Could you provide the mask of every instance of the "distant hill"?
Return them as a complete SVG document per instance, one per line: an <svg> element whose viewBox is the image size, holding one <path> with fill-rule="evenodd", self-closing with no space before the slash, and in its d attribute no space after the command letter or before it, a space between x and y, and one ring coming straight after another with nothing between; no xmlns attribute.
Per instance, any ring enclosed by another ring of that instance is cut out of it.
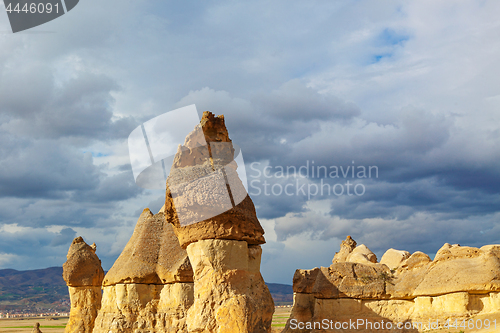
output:
<svg viewBox="0 0 500 333"><path fill-rule="evenodd" d="M53 267L44 269L21 271L10 269L6 269L0 270L0 312L37 312L50 309L56 311L65 312L69 311L70 306L68 290L66 285L62 277L62 267ZM276 305L292 304L293 300L293 290L291 285L268 283L267 284Z"/></svg>
<svg viewBox="0 0 500 333"><path fill-rule="evenodd" d="M281 284L270 283L266 283L269 289L275 303L275 305L285 305L292 304L293 302L293 288L291 285Z"/></svg>
<svg viewBox="0 0 500 333"><path fill-rule="evenodd" d="M51 310L65 312L69 310L70 305L68 291L65 283L62 277L62 267L53 267L49 268L36 270L20 271L9 269L0 270L0 312L41 312L44 310Z"/></svg>

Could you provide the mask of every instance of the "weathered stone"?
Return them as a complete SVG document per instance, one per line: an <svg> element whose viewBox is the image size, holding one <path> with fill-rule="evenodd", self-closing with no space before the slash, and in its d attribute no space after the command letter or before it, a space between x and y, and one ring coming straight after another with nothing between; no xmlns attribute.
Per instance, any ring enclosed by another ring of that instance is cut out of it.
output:
<svg viewBox="0 0 500 333"><path fill-rule="evenodd" d="M352 250L352 252L347 256L346 261L349 262L366 264L373 263L377 263L377 258L375 254L363 244L361 244Z"/></svg>
<svg viewBox="0 0 500 333"><path fill-rule="evenodd" d="M385 281L384 276L389 274L387 267L383 265L375 265L371 266L355 263L338 263L330 265L330 270L333 274L341 272L341 279L339 279L340 283L337 287L338 288L340 297L363 298L363 299L384 298L388 296L385 293ZM342 273L347 272L348 274Z"/></svg>
<svg viewBox="0 0 500 333"><path fill-rule="evenodd" d="M193 283L173 283L164 285L144 284L120 284L104 287L102 306L95 323L94 332L99 333L148 332L163 333L178 333L187 332L186 315L188 308L193 304Z"/></svg>
<svg viewBox="0 0 500 333"><path fill-rule="evenodd" d="M190 244L198 240L209 239L220 239L243 240L252 245L257 245L265 243L263 235L264 231L257 219L254 204L248 195L240 204L221 214L206 220L185 226L179 224L172 204L166 203L167 219L173 222L175 232L182 247L185 248Z"/></svg>
<svg viewBox="0 0 500 333"><path fill-rule="evenodd" d="M101 266L101 262L95 253L95 249L85 243L82 237L78 237L73 240L67 255L67 260L63 265L63 277L67 285L72 287L91 286L100 286L104 276L104 272Z"/></svg>
<svg viewBox="0 0 500 333"><path fill-rule="evenodd" d="M102 307L97 317L94 329L94 333L107 333L111 332L122 333L135 332L139 330L161 333L187 332L186 316L187 310L193 303L193 271L186 251L180 247L172 226L165 220L163 207L158 214L153 215L149 209L145 209L139 218L133 234L123 251L104 279Z"/></svg>
<svg viewBox="0 0 500 333"><path fill-rule="evenodd" d="M69 287L69 293L71 304L70 317L65 329L65 333L89 333L93 332L94 324L99 310L101 306L102 292L100 286L71 287Z"/></svg>
<svg viewBox="0 0 500 333"><path fill-rule="evenodd" d="M167 223L161 210L158 214L153 215L149 209L144 209L138 220L132 236L119 257L106 275L102 286L110 286L118 284L130 283L139 284L163 284L177 282L193 282L193 276L191 266L185 250L180 247L171 224Z"/></svg>
<svg viewBox="0 0 500 333"><path fill-rule="evenodd" d="M428 255L420 251L415 251L409 258L405 260L401 263L400 267L402 271L414 270L415 269L423 266L427 267L430 262L432 261Z"/></svg>
<svg viewBox="0 0 500 333"><path fill-rule="evenodd" d="M425 295L429 296L466 291L473 293L477 293L500 290L500 258L493 256L486 256L484 255L471 257L467 257L471 252L464 250L464 257L433 262L429 266L423 280L415 287L414 296L418 296Z"/></svg>
<svg viewBox="0 0 500 333"><path fill-rule="evenodd" d="M477 248L463 246L463 247L457 244L455 245L449 245L447 242L436 254L434 261L435 262L443 261L448 260L459 258L475 258L481 256L484 252Z"/></svg>
<svg viewBox="0 0 500 333"><path fill-rule="evenodd" d="M190 244L199 240L210 239L220 239L243 240L252 245L257 245L265 243L263 235L264 231L257 218L254 205L247 193L236 171L237 165L233 160L235 151L226 129L223 116L215 117L211 112L204 112L202 120L186 138L184 145L179 147L173 163L167 183L166 199L164 209L166 220L174 226L174 230L181 246L185 248Z"/></svg>
<svg viewBox="0 0 500 333"><path fill-rule="evenodd" d="M207 332L230 333L234 332L257 333L270 332L274 303L258 269L259 265L261 252L260 247L252 246L248 247L247 242L241 241L212 239L214 240L203 240L190 244L187 249L194 273L194 304L188 311L187 320L188 332Z"/></svg>
<svg viewBox="0 0 500 333"><path fill-rule="evenodd" d="M341 242L341 244L340 251L335 254L332 263L341 262L342 262L346 261L348 256L356 247L356 243L352 238L351 236L347 236L345 240Z"/></svg>
<svg viewBox="0 0 500 333"><path fill-rule="evenodd" d="M274 304L270 293L260 273L262 248L258 245L264 243L263 230L256 216L255 208L236 172L235 151L224 124L223 116L216 117L205 111L202 121L186 138L184 145L179 146L167 183L166 201L159 213L154 215L146 208L141 215L133 234L122 253L104 279L102 306L95 321L94 333L270 333ZM77 301L71 308L76 310L79 306ZM94 292L88 298L98 297Z"/></svg>
<svg viewBox="0 0 500 333"><path fill-rule="evenodd" d="M391 248L385 252L380 261L381 264L385 264L390 268L388 269L394 270L398 268L404 260L408 259L410 257L410 253L408 251L404 251L396 250Z"/></svg>
<svg viewBox="0 0 500 333"><path fill-rule="evenodd" d="M325 318L334 322L349 322L349 320L361 320L365 323L398 322L421 322L453 320L461 320L476 315L481 315L499 312L500 306L500 245L484 246L480 249L446 244L438 252L434 260L424 253L418 251L409 256L408 252L392 250L386 252L379 265L366 259L361 263L348 262L355 253L354 249L345 247L343 262L335 262L328 268L322 267L307 271L297 270L294 277L294 308L283 333L300 332L335 332L339 330L293 329L292 319L307 323L321 322ZM427 328L421 326L412 328L407 332L421 332ZM350 332L360 331L347 328L341 331ZM390 330L375 330L379 332L393 332ZM366 255L364 248L358 253ZM389 271L390 266L396 270Z"/></svg>
<svg viewBox="0 0 500 333"><path fill-rule="evenodd" d="M82 237L77 237L73 241L68 252L67 259L63 266L63 277L68 286L71 304L70 317L65 329L65 333L92 333L94 322L101 305L101 284L104 276L104 272L101 266L101 262L95 253L96 249L95 244L91 247L85 243Z"/></svg>
<svg viewBox="0 0 500 333"><path fill-rule="evenodd" d="M293 280L293 289L294 293L305 293L309 294L312 293L312 290L318 275L320 272L320 268L315 268L311 270L307 270L297 269L294 275Z"/></svg>
<svg viewBox="0 0 500 333"><path fill-rule="evenodd" d="M294 276L293 283L294 292L312 294L317 298L335 298L344 297L363 298L368 299L380 297L384 298L388 297L385 293L385 285L389 278L391 273L385 265L377 264L365 265L357 263L345 262L334 263L328 268L323 267L310 270L297 270Z"/></svg>

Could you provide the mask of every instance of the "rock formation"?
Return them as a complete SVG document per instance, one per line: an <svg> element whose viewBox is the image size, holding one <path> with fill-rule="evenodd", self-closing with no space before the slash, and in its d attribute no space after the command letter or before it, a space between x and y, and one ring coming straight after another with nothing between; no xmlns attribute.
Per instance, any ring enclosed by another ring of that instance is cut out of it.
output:
<svg viewBox="0 0 500 333"><path fill-rule="evenodd" d="M186 332L186 312L193 302L193 275L191 266L185 250L181 248L170 224L166 222L162 210L154 216L149 209L145 209L140 216L132 236L121 254L105 277L103 284L103 296L102 307L96 320L94 332L135 332L140 329L149 332Z"/></svg>
<svg viewBox="0 0 500 333"><path fill-rule="evenodd" d="M35 323L33 329L32 328L32 333L42 333L42 331L40 329L40 325L37 321L37 323Z"/></svg>
<svg viewBox="0 0 500 333"><path fill-rule="evenodd" d="M259 333L270 332L274 304L268 289L260 273L261 249L260 244L264 244L263 230L256 216L255 208L236 172L237 166L233 160L235 151L226 129L223 116L216 117L209 112L205 112L200 124L187 136L183 146L179 146L167 183L165 210L165 217L173 226L181 246L186 249L194 271L194 305L188 310L187 319L188 332L207 332L229 333L244 332Z"/></svg>
<svg viewBox="0 0 500 333"><path fill-rule="evenodd" d="M67 255L67 260L63 267L63 277L68 287L71 303L70 317L64 333L79 332L89 333L93 331L94 322L101 305L101 284L104 277L104 272L101 266L101 262L95 253L95 245L92 247L86 244L82 237L78 237L73 240Z"/></svg>
<svg viewBox="0 0 500 333"><path fill-rule="evenodd" d="M475 315L500 311L500 245L489 245L477 248L446 244L438 251L433 261L425 253L418 251L411 255L407 252L390 249L382 257L382 263L377 263L372 254L363 244L355 248L356 243L349 237L341 244L341 251L336 254L331 266L305 270L297 270L293 278L294 304L291 317L284 332L330 332L335 330L296 329L295 323L320 322L325 319L338 323L361 320L365 325L353 330L343 328L345 332L363 331L367 326L384 321L391 324L395 328L398 323L409 323L407 332L422 331L429 328L424 325L438 321L440 325L444 325L446 320L465 319ZM376 332L385 332L381 328Z"/></svg>
<svg viewBox="0 0 500 333"><path fill-rule="evenodd" d="M87 302L95 302L92 321L86 319L78 302L72 300L72 317L85 319L85 325L79 328L79 332L110 333L146 332L165 333L270 333L274 305L270 293L260 273L260 266L264 231L257 218L254 205L238 175L235 156L238 152L231 141L224 123L224 117L205 112L201 121L179 147L168 178L165 205L155 216L146 208L140 216L132 236L125 248L103 280L102 273L97 279L93 269L85 270L83 266L72 264L65 268L65 281L79 280L79 285L94 286ZM82 241L81 237L70 249L71 254ZM85 244L85 251L95 254L91 247ZM102 281L102 307L99 287ZM77 332L77 328L66 331ZM96 319L95 314L100 309Z"/></svg>
<svg viewBox="0 0 500 333"><path fill-rule="evenodd" d="M256 216L255 208L236 172L237 166L233 159L235 151L226 129L223 116L215 117L211 112L204 112L201 122L186 138L184 144L179 146L167 182L165 209L166 217L173 226L181 246L185 248L191 243L206 239L219 239L245 241L252 246L266 243L263 236L264 232Z"/></svg>

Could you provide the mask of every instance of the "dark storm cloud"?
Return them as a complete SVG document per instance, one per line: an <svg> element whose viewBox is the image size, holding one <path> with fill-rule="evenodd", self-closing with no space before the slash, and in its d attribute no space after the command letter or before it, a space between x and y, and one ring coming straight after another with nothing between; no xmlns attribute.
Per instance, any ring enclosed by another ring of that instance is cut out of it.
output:
<svg viewBox="0 0 500 333"><path fill-rule="evenodd" d="M299 79L294 79L284 84L280 88L269 93L262 93L258 94L252 98L252 102L256 104L261 114L266 114L277 120L281 120L286 124L290 124L290 122L299 122L302 124L313 121L321 120L325 121L335 119L349 119L360 114L360 111L355 104L342 101L334 96L322 95L313 89L306 87Z"/></svg>
<svg viewBox="0 0 500 333"><path fill-rule="evenodd" d="M50 246L56 246L65 245L71 243L74 238L75 238L76 234L76 233L73 229L69 228L65 228L61 230L57 236L53 238L50 244Z"/></svg>
<svg viewBox="0 0 500 333"><path fill-rule="evenodd" d="M426 214L429 227L436 223L436 230L451 226L454 222L449 221L482 219L498 211L500 200L498 193L498 162L482 163L479 168L456 143L468 134L459 131L453 118L410 107L403 108L392 123L382 124L365 121L356 106L331 96L324 96L294 80L267 94L260 94L258 98L246 100L226 93L206 88L192 92L181 101L186 104L192 102L206 110L217 110L218 115L224 113L232 140L241 146L245 158L250 193L255 203L260 218L278 219L275 228L278 239L282 241L297 235L315 239L343 238L354 230L360 229L359 238L367 235L365 219L381 219L411 227L404 222L417 219L418 214ZM370 178L343 177L340 170L338 178L312 176L305 179L280 176L279 172L288 167L299 168L308 164L310 173L312 162L316 166L324 166L377 168L377 175ZM307 195L307 184L344 184L347 182L364 184L364 195ZM324 200L328 202L328 214L320 217L308 215L308 200L315 201ZM426 234L432 247L436 247L441 236L432 237ZM287 184L292 184L291 195L284 195L283 190ZM306 184L306 193L297 190L302 184ZM266 176L262 171L265 166L270 167ZM457 239L471 239L457 234ZM424 237L416 232L412 237ZM409 232L408 228L399 233Z"/></svg>
<svg viewBox="0 0 500 333"><path fill-rule="evenodd" d="M52 198L40 199L36 199L2 198L2 203L1 207L4 209L1 215L2 219L2 224L15 224L23 227L36 228L42 228L46 226L60 225L74 228L75 227L90 228L102 225L113 226L120 222L113 219L119 212L119 205L112 202L97 203L93 202L78 202L67 199L56 199Z"/></svg>
<svg viewBox="0 0 500 333"><path fill-rule="evenodd" d="M132 118L128 117L112 120L114 99L111 93L120 89L115 81L104 75L99 75L87 72L83 72L61 84L57 84L54 77L50 73L49 66L40 66L40 68L31 68L26 71L14 71L5 74L0 82L5 82L0 88L0 97L6 96L5 100L0 98L0 111L9 115L8 121L4 121L2 127L13 134L27 136L35 138L50 138L55 139L65 137L85 138L95 140L102 140L124 138L139 124ZM11 80L7 75L11 75L16 78ZM43 89L36 90L36 86Z"/></svg>
<svg viewBox="0 0 500 333"><path fill-rule="evenodd" d="M58 198L65 197L68 191L87 191L97 186L99 182L99 170L92 162L92 157L90 153L85 154L55 141L49 140L42 140L34 141L17 139L7 135L3 137L10 145L3 145L0 149L1 153L0 158L0 197L15 197L32 198L53 197Z"/></svg>
<svg viewBox="0 0 500 333"><path fill-rule="evenodd" d="M258 93L248 100L230 96L227 92L216 91L206 88L191 92L179 102L178 106L196 103L199 112L207 110L226 115L226 124L234 142L241 146L244 150L246 161L256 161L272 158L280 159L290 154L293 148L292 144L297 143L319 132L323 121L339 120L341 122L348 121L360 113L359 109L352 103L347 103L333 96L320 94L307 86L299 80L291 80L272 92L266 93ZM286 140L288 145L281 144L282 140Z"/></svg>
<svg viewBox="0 0 500 333"><path fill-rule="evenodd" d="M102 179L96 187L88 191L80 191L76 192L72 200L79 201L106 203L117 201L123 201L137 196L143 192L143 189L139 187L135 184L133 175L131 171L126 171L110 176L103 176Z"/></svg>

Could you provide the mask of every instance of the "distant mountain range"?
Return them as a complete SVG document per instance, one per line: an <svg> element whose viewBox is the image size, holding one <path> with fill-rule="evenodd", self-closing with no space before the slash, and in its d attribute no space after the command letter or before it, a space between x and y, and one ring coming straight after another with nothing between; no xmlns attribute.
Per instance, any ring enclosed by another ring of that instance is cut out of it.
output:
<svg viewBox="0 0 500 333"><path fill-rule="evenodd" d="M10 269L6 269L0 270L0 312L38 312L49 311L68 312L70 307L69 295L67 287L62 277L62 267L53 267L44 269L21 271ZM283 284L267 283L276 305L292 304L293 300L293 291L292 286Z"/></svg>

